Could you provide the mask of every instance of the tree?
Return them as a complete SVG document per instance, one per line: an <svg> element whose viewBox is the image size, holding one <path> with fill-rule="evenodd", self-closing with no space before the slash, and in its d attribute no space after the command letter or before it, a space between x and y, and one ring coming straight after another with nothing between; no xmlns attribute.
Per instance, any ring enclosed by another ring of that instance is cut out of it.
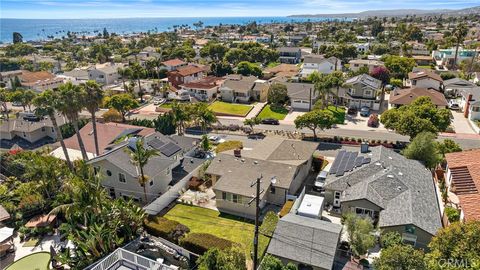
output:
<svg viewBox="0 0 480 270"><path fill-rule="evenodd" d="M383 249L381 253L380 252L380 257L375 259L373 263L374 268L378 270L413 270L411 269L420 270L424 270L428 269L426 266L424 259L424 251L416 249L410 245L397 244Z"/></svg>
<svg viewBox="0 0 480 270"><path fill-rule="evenodd" d="M436 147L435 138L435 134L428 132L422 132L415 137L407 147L403 151L404 156L410 159L414 159L420 161L424 163L426 167L430 168L434 168L438 163L440 161L440 157L438 151Z"/></svg>
<svg viewBox="0 0 480 270"><path fill-rule="evenodd" d="M268 91L267 98L270 103L274 106L283 106L286 102L288 99L288 93L287 88L284 84L278 83L274 83L269 87Z"/></svg>
<svg viewBox="0 0 480 270"><path fill-rule="evenodd" d="M403 240L401 235L398 232L394 231L392 232L390 232L382 234L380 239L382 248L388 248L393 246L402 244Z"/></svg>
<svg viewBox="0 0 480 270"><path fill-rule="evenodd" d="M257 117L252 117L254 118L245 119L243 123L245 125L251 126L250 127L253 133L253 130L254 126L259 124L261 123L261 119Z"/></svg>
<svg viewBox="0 0 480 270"><path fill-rule="evenodd" d="M176 102L175 101L172 105L172 109L171 111L174 117L175 125L177 127L178 131L178 135L184 135L185 123L191 119L191 114L187 111L189 110L188 105L182 104L180 104Z"/></svg>
<svg viewBox="0 0 480 270"><path fill-rule="evenodd" d="M372 29L371 32L372 36L376 37L377 36L384 31L384 28L382 22L378 20L375 20L372 25Z"/></svg>
<svg viewBox="0 0 480 270"><path fill-rule="evenodd" d="M480 260L480 243L479 239L480 233L480 221L461 222L455 222L449 225L448 227L440 229L432 239L429 245L430 252L426 256L426 258L428 269L436 270L445 269L479 269L472 267L476 264L477 268Z"/></svg>
<svg viewBox="0 0 480 270"><path fill-rule="evenodd" d="M363 218L359 216L352 212L350 212L344 215L345 225L347 229L350 246L350 248L354 256L358 258L366 253L371 248L375 246L375 237L373 234L375 230L371 219L367 217Z"/></svg>
<svg viewBox="0 0 480 270"><path fill-rule="evenodd" d="M10 93L4 88L0 88L0 106L2 109L2 113L7 120L9 120L9 114L7 104L10 100Z"/></svg>
<svg viewBox="0 0 480 270"><path fill-rule="evenodd" d="M194 119L198 121L199 122L203 132L205 134L208 127L213 123L217 121L217 119L213 111L208 108L208 104L204 103L197 103L192 107L193 115Z"/></svg>
<svg viewBox="0 0 480 270"><path fill-rule="evenodd" d="M453 33L452 33L455 38L455 54L454 61L452 69L455 70L457 66L457 64L458 50L461 43L463 43L464 40L468 33L468 29L464 22L457 24L457 25L453 31Z"/></svg>
<svg viewBox="0 0 480 270"><path fill-rule="evenodd" d="M58 101L56 104L56 109L64 115L72 124L75 130L76 134L83 160L88 160L87 152L84 145L83 140L79 132L79 126L78 122L79 118L79 114L82 110L84 106L83 102L83 95L80 87L71 83L70 81L65 84L61 85L58 89Z"/></svg>
<svg viewBox="0 0 480 270"><path fill-rule="evenodd" d="M99 147L98 142L98 138L96 124L96 118L95 113L98 111L99 107L103 100L104 95L102 90L100 86L94 81L90 80L81 86L84 90L83 103L91 115L92 126L93 130L94 139L96 155L100 155Z"/></svg>
<svg viewBox="0 0 480 270"><path fill-rule="evenodd" d="M207 135L205 134L203 134L201 139L200 146L202 150L206 152L210 150L211 148L210 141Z"/></svg>
<svg viewBox="0 0 480 270"><path fill-rule="evenodd" d="M177 127L175 121L175 117L174 113L170 111L162 115L159 115L156 120L155 118L153 121L156 132L157 131L165 135L170 135L175 134Z"/></svg>
<svg viewBox="0 0 480 270"><path fill-rule="evenodd" d="M335 71L330 74L329 73L329 78L331 86L334 88L336 88L336 92L335 95L337 98L337 102L335 102L335 106L339 105L338 104L338 102L339 88L344 85L345 81L345 79L342 71Z"/></svg>
<svg viewBox="0 0 480 270"><path fill-rule="evenodd" d="M128 111L134 108L138 107L138 103L131 95L127 94L117 94L107 98L106 102L106 106L110 108L116 109L122 116L122 121L124 122L126 121L125 116Z"/></svg>
<svg viewBox="0 0 480 270"><path fill-rule="evenodd" d="M396 78L403 79L407 77L408 73L412 71L413 67L415 67L416 63L413 58L403 57L392 55L387 55L381 58L383 62L384 60L385 66L392 74L394 78Z"/></svg>
<svg viewBox="0 0 480 270"><path fill-rule="evenodd" d="M24 111L26 110L25 95L24 96L25 91L23 90L15 90L14 92L10 93L10 97L9 98L12 102L19 103L22 105Z"/></svg>
<svg viewBox="0 0 480 270"><path fill-rule="evenodd" d="M139 168L140 174L138 177L138 181L143 188L144 194L145 203L148 203L147 193L146 189L146 185L150 177L144 174L144 168L148 163L151 158L158 155L158 151L154 149L149 149L145 148L143 139L138 139L135 143L134 149L128 148L130 147L125 148L127 153L130 155L130 159L133 164Z"/></svg>
<svg viewBox="0 0 480 270"><path fill-rule="evenodd" d="M262 70L256 64L245 61L241 61L237 66L237 73L242 75L247 76L254 75L252 76L260 77L262 74Z"/></svg>
<svg viewBox="0 0 480 270"><path fill-rule="evenodd" d="M462 149L459 144L458 144L454 141L451 139L445 139L441 142L436 142L436 148L439 153L442 157L443 158L445 158L445 154L449 153L458 152L462 151Z"/></svg>
<svg viewBox="0 0 480 270"><path fill-rule="evenodd" d="M231 66L228 62L224 61L220 61L222 62L213 62L210 69L212 74L215 76L220 77L222 77L226 75L234 73L233 72L233 70Z"/></svg>
<svg viewBox="0 0 480 270"><path fill-rule="evenodd" d="M405 105L398 108L393 108L386 111L382 114L380 120L387 129L392 129L403 135L409 135L411 140L420 133L425 131L435 133L445 131L451 123L451 112L447 109L439 109L434 105L429 97L424 96L416 99L409 105Z"/></svg>
<svg viewBox="0 0 480 270"><path fill-rule="evenodd" d="M233 248L225 250L221 250L217 248L211 248L197 260L198 268L200 270L247 270L245 255L244 251L237 248Z"/></svg>
<svg viewBox="0 0 480 270"><path fill-rule="evenodd" d="M141 85L141 80L140 82L141 77L145 75L145 71L143 67L138 63L133 63L130 68L131 69L131 73L132 79L136 79L138 84L139 89L138 93L140 98L140 102L143 103L143 96L144 92Z"/></svg>
<svg viewBox="0 0 480 270"><path fill-rule="evenodd" d="M313 110L302 115L298 117L294 120L295 125L297 129L307 128L313 131L314 138L315 142L317 140L317 136L316 131L318 129L322 130L331 128L335 122L335 119L333 113L329 111L319 110Z"/></svg>
<svg viewBox="0 0 480 270"><path fill-rule="evenodd" d="M266 254L263 258L260 268L264 270L297 270L297 266L292 263L289 263L286 265L283 264L281 260L269 254Z"/></svg>
<svg viewBox="0 0 480 270"><path fill-rule="evenodd" d="M127 77L131 77L131 69L127 68L118 68L118 74L119 74L122 81L122 84L125 92L128 89L125 83L125 78Z"/></svg>
<svg viewBox="0 0 480 270"><path fill-rule="evenodd" d="M215 62L217 62L221 60L229 49L225 45L215 42L208 42L205 46L200 49L200 53L201 57L209 57Z"/></svg>
<svg viewBox="0 0 480 270"><path fill-rule="evenodd" d="M65 144L63 138L62 133L58 125L55 112L59 98L58 97L58 93L50 89L47 89L40 94L36 96L32 103L36 106L35 113L40 116L47 115L51 119L52 123L54 129L56 134L57 140L59 140L62 148L65 159L70 170L73 172L74 168L71 161Z"/></svg>
<svg viewBox="0 0 480 270"><path fill-rule="evenodd" d="M389 70L385 67L381 66L374 68L370 74L370 76L379 80L382 82L382 89L380 102L379 107L382 108L383 108L383 104L385 96L385 87L390 81L390 74Z"/></svg>
<svg viewBox="0 0 480 270"><path fill-rule="evenodd" d="M330 78L329 75L323 74L319 74L318 77L314 77L314 89L318 94L321 101L322 107L322 109L326 107L328 104L328 102L330 95L335 94L332 92L333 86L333 82Z"/></svg>
<svg viewBox="0 0 480 270"><path fill-rule="evenodd" d="M233 64L235 65L243 61L248 61L249 59L249 57L246 51L242 49L237 48L233 48L226 52L226 53L224 57L224 60L231 64Z"/></svg>

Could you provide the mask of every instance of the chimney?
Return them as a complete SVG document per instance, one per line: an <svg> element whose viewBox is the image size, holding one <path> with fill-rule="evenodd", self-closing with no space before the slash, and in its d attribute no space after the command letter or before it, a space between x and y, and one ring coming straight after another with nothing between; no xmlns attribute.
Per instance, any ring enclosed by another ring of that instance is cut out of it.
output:
<svg viewBox="0 0 480 270"><path fill-rule="evenodd" d="M369 146L368 142L362 142L361 145L360 149L361 153L367 153L369 150Z"/></svg>
<svg viewBox="0 0 480 270"><path fill-rule="evenodd" d="M472 100L472 94L468 94L467 100L466 100L464 108L464 117L467 118L468 118L469 112L470 101Z"/></svg>
<svg viewBox="0 0 480 270"><path fill-rule="evenodd" d="M238 158L241 158L241 149L234 149L234 156Z"/></svg>

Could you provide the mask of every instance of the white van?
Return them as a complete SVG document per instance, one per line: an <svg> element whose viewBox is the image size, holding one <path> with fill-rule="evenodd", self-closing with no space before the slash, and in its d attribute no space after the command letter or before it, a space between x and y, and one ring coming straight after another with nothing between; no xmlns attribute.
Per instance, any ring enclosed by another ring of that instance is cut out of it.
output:
<svg viewBox="0 0 480 270"><path fill-rule="evenodd" d="M315 190L319 191L323 191L324 190L323 186L324 188L325 181L328 175L330 169L332 165L332 161L325 166L325 167L317 176L315 180L314 187Z"/></svg>

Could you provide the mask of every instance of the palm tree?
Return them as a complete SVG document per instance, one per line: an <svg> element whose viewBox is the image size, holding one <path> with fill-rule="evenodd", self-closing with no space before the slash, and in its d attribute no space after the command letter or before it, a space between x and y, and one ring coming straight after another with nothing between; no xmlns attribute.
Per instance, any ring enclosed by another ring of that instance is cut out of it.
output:
<svg viewBox="0 0 480 270"><path fill-rule="evenodd" d="M187 105L181 104L174 102L172 105L172 110L171 110L174 116L175 121L178 131L178 135L183 135L183 134L185 127L185 123L191 119L190 114L188 111Z"/></svg>
<svg viewBox="0 0 480 270"><path fill-rule="evenodd" d="M325 108L328 103L328 99L331 94L335 94L331 91L333 87L332 82L328 76L329 75L321 74L320 75L314 82L314 90L319 94L320 98L322 101L321 105L321 109Z"/></svg>
<svg viewBox="0 0 480 270"><path fill-rule="evenodd" d="M246 125L250 126L250 127L253 134L254 126L259 124L261 123L261 119L257 117L252 117L254 118L246 119L244 120L243 124Z"/></svg>
<svg viewBox="0 0 480 270"><path fill-rule="evenodd" d="M4 114L8 122L9 118L9 114L8 111L7 102L10 101L10 96L8 92L5 88L0 88L0 105L2 108L2 114Z"/></svg>
<svg viewBox="0 0 480 270"><path fill-rule="evenodd" d="M96 155L99 156L99 151L98 138L96 124L96 118L95 114L103 100L104 94L99 84L92 80L90 80L81 86L84 90L84 99L83 101L89 113L90 111L93 130L94 139Z"/></svg>
<svg viewBox="0 0 480 270"><path fill-rule="evenodd" d="M141 85L140 77L144 74L145 70L144 72L143 66L142 68L139 63L133 63L131 66L131 73L132 79L136 79L138 84L139 90L138 95L139 93L141 103L143 103L143 93L144 93L142 88Z"/></svg>
<svg viewBox="0 0 480 270"><path fill-rule="evenodd" d="M73 165L69 157L69 155L63 139L62 133L59 126L57 122L55 110L57 107L57 103L59 98L57 93L50 89L48 89L36 96L32 103L36 106L35 113L40 116L48 115L51 121L57 137L57 140L59 140L62 148L65 159L70 170L73 171L74 169Z"/></svg>
<svg viewBox="0 0 480 270"><path fill-rule="evenodd" d="M460 45L464 40L468 33L468 29L466 25L463 23L459 23L453 31L453 33L452 33L455 38L456 42L456 46L455 53L454 62L452 67L455 71L457 64L458 50Z"/></svg>
<svg viewBox="0 0 480 270"><path fill-rule="evenodd" d="M144 172L144 168L147 164L150 158L158 155L158 151L153 149L149 149L145 148L143 139L138 139L135 144L135 149L126 148L127 153L129 153L131 162L136 166L137 166L140 171L140 175L138 176L138 180L141 186L143 187L145 203L149 202L148 201L146 189L146 184L149 178Z"/></svg>
<svg viewBox="0 0 480 270"><path fill-rule="evenodd" d="M130 74L131 70L127 67L128 68L119 68L118 70L118 74L120 75L122 82L122 86L123 84L124 91L127 91L127 87L125 82L125 78L131 76Z"/></svg>
<svg viewBox="0 0 480 270"><path fill-rule="evenodd" d="M338 105L339 88L345 83L345 79L342 71L335 71L329 75L332 87L336 88L336 92L335 95L336 99L337 99L335 103L335 107L339 106Z"/></svg>
<svg viewBox="0 0 480 270"><path fill-rule="evenodd" d="M82 155L83 160L88 160L88 158L85 147L83 141L79 132L79 127L78 123L79 117L79 112L81 112L84 106L83 102L83 95L82 90L78 85L74 85L70 82L68 82L60 86L58 91L58 95L57 110L67 117L74 127L79 145Z"/></svg>

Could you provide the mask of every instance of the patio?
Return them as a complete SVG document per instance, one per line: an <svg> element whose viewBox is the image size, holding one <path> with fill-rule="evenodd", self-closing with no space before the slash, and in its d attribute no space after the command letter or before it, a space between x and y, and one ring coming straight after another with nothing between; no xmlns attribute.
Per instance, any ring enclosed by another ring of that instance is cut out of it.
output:
<svg viewBox="0 0 480 270"><path fill-rule="evenodd" d="M190 204L196 206L213 210L218 211L216 207L215 194L212 189L213 188L206 188L206 189L202 191L198 191L188 190L183 193L179 199L179 201L186 204Z"/></svg>

